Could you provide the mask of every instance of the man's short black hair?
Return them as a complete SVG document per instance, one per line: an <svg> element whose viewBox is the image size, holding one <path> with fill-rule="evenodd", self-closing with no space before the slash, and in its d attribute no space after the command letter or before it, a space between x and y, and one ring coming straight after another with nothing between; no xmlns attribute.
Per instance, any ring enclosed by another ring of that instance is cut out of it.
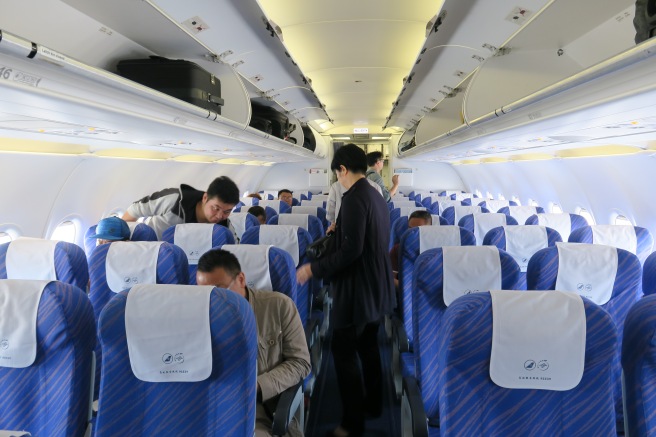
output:
<svg viewBox="0 0 656 437"><path fill-rule="evenodd" d="M282 189L278 191L278 198L282 195L280 194L286 193L293 194L293 192L287 189Z"/></svg>
<svg viewBox="0 0 656 437"><path fill-rule="evenodd" d="M236 184L229 178L225 176L221 176L214 179L209 186L206 192L208 199L218 198L223 203L235 205L239 202L239 190Z"/></svg>
<svg viewBox="0 0 656 437"><path fill-rule="evenodd" d="M343 146L336 151L331 163L331 170L335 171L340 169L340 166L344 166L348 170L353 173L360 174L365 174L367 170L367 161L365 152L361 148L354 144L350 143Z"/></svg>
<svg viewBox="0 0 656 437"><path fill-rule="evenodd" d="M242 271L238 260L236 256L230 252L220 249L212 249L203 254L198 261L197 267L200 272L209 273L218 268L222 268L230 277L235 277Z"/></svg>
<svg viewBox="0 0 656 437"><path fill-rule="evenodd" d="M367 161L367 165L370 167L374 166L377 162L379 160L384 159L383 153L379 151L373 151L375 152L371 152L366 155Z"/></svg>
<svg viewBox="0 0 656 437"><path fill-rule="evenodd" d="M419 210L418 210L411 213L408 219L409 220L413 218L422 219L426 221L428 225L432 225L432 216L429 211Z"/></svg>
<svg viewBox="0 0 656 437"><path fill-rule="evenodd" d="M253 206L249 208L247 212L250 214L254 215L256 217L263 216L266 220L266 213L264 208L260 206Z"/></svg>

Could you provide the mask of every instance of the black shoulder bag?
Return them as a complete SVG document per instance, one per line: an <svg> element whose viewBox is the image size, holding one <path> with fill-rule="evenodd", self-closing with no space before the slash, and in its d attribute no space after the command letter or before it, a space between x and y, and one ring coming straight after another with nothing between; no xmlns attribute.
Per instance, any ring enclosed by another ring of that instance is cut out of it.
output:
<svg viewBox="0 0 656 437"><path fill-rule="evenodd" d="M314 242L307 247L306 252L307 257L311 260L318 260L323 258L335 250L335 244L336 236L332 232Z"/></svg>

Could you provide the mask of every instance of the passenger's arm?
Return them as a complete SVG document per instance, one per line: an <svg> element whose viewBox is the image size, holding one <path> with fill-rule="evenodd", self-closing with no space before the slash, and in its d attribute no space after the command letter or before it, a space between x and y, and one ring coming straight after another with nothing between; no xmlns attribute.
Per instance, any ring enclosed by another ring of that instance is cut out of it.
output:
<svg viewBox="0 0 656 437"><path fill-rule="evenodd" d="M329 196L328 198L326 212L327 210L326 217L328 222L332 224L336 221L335 213L336 207L336 201L337 193L334 185L331 185L329 192Z"/></svg>
<svg viewBox="0 0 656 437"><path fill-rule="evenodd" d="M397 175L393 175L392 177L392 181L393 185L391 189L389 191L390 198L396 194L398 190L399 186L399 176Z"/></svg>
<svg viewBox="0 0 656 437"><path fill-rule="evenodd" d="M256 379L261 390L262 400L265 401L281 393L285 390L301 381L309 374L311 369L310 356L302 323L296 307L291 299L287 298L282 300L279 310L282 332L282 349L283 361L265 373L259 375Z"/></svg>
<svg viewBox="0 0 656 437"><path fill-rule="evenodd" d="M137 221L138 217L134 217L127 212L125 212L122 217L123 220L127 222L133 222Z"/></svg>

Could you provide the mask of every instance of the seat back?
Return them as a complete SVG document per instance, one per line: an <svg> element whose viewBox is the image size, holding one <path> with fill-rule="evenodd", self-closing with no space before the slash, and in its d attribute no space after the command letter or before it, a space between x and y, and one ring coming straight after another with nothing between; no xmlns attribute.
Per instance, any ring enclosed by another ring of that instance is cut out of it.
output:
<svg viewBox="0 0 656 437"><path fill-rule="evenodd" d="M241 245L270 245L286 251L292 257L294 268L293 275L295 279L295 268L308 262L306 254L307 248L313 241L308 231L298 226L284 225L261 225L260 227L251 229L245 233L241 241ZM303 285L297 285L297 297L295 300L301 319L304 323L309 320L312 296L312 291L310 287L311 282L307 282ZM293 244L294 236L296 241Z"/></svg>
<svg viewBox="0 0 656 437"><path fill-rule="evenodd" d="M584 226L588 225L587 221L581 216L577 214L569 214L549 213L543 214L539 213L528 217L525 223L527 225L538 225L550 227L559 233L564 242L568 241L570 233ZM566 219L569 215L569 220Z"/></svg>
<svg viewBox="0 0 656 437"><path fill-rule="evenodd" d="M426 211L426 208L422 207L414 206L409 206L407 207L399 207L395 208L390 211L390 223L392 223L400 217L407 217L415 211Z"/></svg>
<svg viewBox="0 0 656 437"><path fill-rule="evenodd" d="M401 200L402 201L392 201L388 202L388 207L391 211L396 208L407 208L420 207L424 206L421 203L414 200L409 200L405 201Z"/></svg>
<svg viewBox="0 0 656 437"><path fill-rule="evenodd" d="M484 199L482 202L472 202L487 209L491 212L500 212L499 210L502 208L512 206L517 206L517 203L513 201L503 200Z"/></svg>
<svg viewBox="0 0 656 437"><path fill-rule="evenodd" d="M218 224L204 223L190 223L188 224L180 224L170 227L163 233L162 240L175 245L181 248L187 257L189 275L188 284L197 285L196 278L198 260L203 254L214 247L220 246L224 244L235 244L234 238L232 232L227 228Z"/></svg>
<svg viewBox="0 0 656 437"><path fill-rule="evenodd" d="M66 242L31 238L19 238L13 241L0 245L0 279L23 279L46 280L57 280L74 286L82 290L87 290L89 279L87 260L83 250L75 244Z"/></svg>
<svg viewBox="0 0 656 437"><path fill-rule="evenodd" d="M463 201L452 200L449 198L444 197L440 197L435 201L431 205L431 210L441 215L442 215L445 210L450 207L455 206L466 206Z"/></svg>
<svg viewBox="0 0 656 437"><path fill-rule="evenodd" d="M486 235L483 241L483 245L493 245L500 249L505 251L513 257L520 267L520 281L518 288L524 290L527 288L526 279L526 272L529 260L538 250L548 247L553 247L558 242L562 242L560 235L554 230L550 228L534 226L519 225L514 227L507 233L507 229L505 226L492 228Z"/></svg>
<svg viewBox="0 0 656 437"><path fill-rule="evenodd" d="M260 192L262 194L262 198L265 200L273 200L278 198L278 190L264 190Z"/></svg>
<svg viewBox="0 0 656 437"><path fill-rule="evenodd" d="M314 242L325 235L324 228L322 223L319 218L313 215L308 214L292 213L294 214L277 215L271 218L267 224L272 225L276 225L280 224L285 225L291 225L298 226L308 231Z"/></svg>
<svg viewBox="0 0 656 437"><path fill-rule="evenodd" d="M646 258L643 266L642 279L642 290L645 295L649 295L656 294L656 251Z"/></svg>
<svg viewBox="0 0 656 437"><path fill-rule="evenodd" d="M305 200L301 201L300 206L311 207L319 207L325 209L326 209L327 200L313 200L316 198L314 197L313 196L312 200Z"/></svg>
<svg viewBox="0 0 656 437"><path fill-rule="evenodd" d="M637 255L642 265L646 258L651 254L654 243L654 239L650 231L646 228L635 226L611 225L592 225L590 226L583 226L571 232L568 241L571 242L597 244L608 245L627 250Z"/></svg>
<svg viewBox="0 0 656 437"><path fill-rule="evenodd" d="M260 224L257 218L253 215L246 212L232 212L229 218L230 222L235 230L238 239L241 240L243 233L252 227L260 226Z"/></svg>
<svg viewBox="0 0 656 437"><path fill-rule="evenodd" d="M541 214L546 213L542 207L534 206L507 206L499 209L498 212L509 215L516 219L519 225L524 225L529 217L536 214Z"/></svg>
<svg viewBox="0 0 656 437"><path fill-rule="evenodd" d="M612 398L612 381L609 377L612 364L612 354L617 345L617 334L607 313L590 301L583 300L586 327L585 364L581 381L573 389L560 391L536 389L510 389L497 386L490 378L490 361L493 337L492 302L489 292L468 295L456 300L442 316L440 335L434 335L439 331L428 328L436 316L432 309L439 304L439 297L434 295L423 298L418 315L424 322L416 340L421 351L418 359L423 370L421 391L427 416L436 421L439 404L440 430L443 435L607 435L616 435ZM468 386L466 397L461 389Z"/></svg>
<svg viewBox="0 0 656 437"><path fill-rule="evenodd" d="M449 225L445 225L436 228L428 229L417 228L409 229L404 233L401 239L399 254L399 285L401 292L401 313L408 340L412 344L414 328L412 319L413 315L413 279L415 275L415 265L418 257L424 252L428 250L443 247L447 240L448 233L456 231L460 234L460 245L465 246L475 246L475 237L471 232L459 227Z"/></svg>
<svg viewBox="0 0 656 437"><path fill-rule="evenodd" d="M211 291L209 306L209 327L211 334L212 367L210 376L204 380L196 382L148 382L138 379L132 371L126 333L125 313L129 290L116 294L104 309L99 322L99 335L103 350L102 377L100 384L99 412L96 420L95 435L99 437L125 435L193 435L200 436L253 435L255 422L257 357L257 329L252 309L247 301L232 291L216 288Z"/></svg>
<svg viewBox="0 0 656 437"><path fill-rule="evenodd" d="M36 316L36 358L32 364L22 368L0 367L0 389L4 395L0 405L0 429L27 430L34 436L51 436L56 437L83 436L88 425L90 409L90 389L92 374L93 352L96 340L93 311L85 293L77 287L53 280L45 285L39 301ZM0 320L17 316L10 300L12 294L23 294L26 284L40 282L24 280L2 280L0 286L8 291L8 298L0 307ZM3 340L12 339L13 333L2 330ZM29 319L28 315L18 315L19 319ZM2 346L4 356L6 347ZM13 314L3 314L8 311Z"/></svg>
<svg viewBox="0 0 656 437"><path fill-rule="evenodd" d="M297 195L300 201L306 200L310 200L312 198L312 194L310 191L304 190L297 190L294 192L295 198Z"/></svg>
<svg viewBox="0 0 656 437"><path fill-rule="evenodd" d="M466 215L459 220L458 225L473 233L476 238L476 245L483 245L483 241L485 236L489 230L498 226L513 225L517 225L517 221L513 218L504 214L498 213L476 213Z"/></svg>
<svg viewBox="0 0 656 437"><path fill-rule="evenodd" d="M130 241L157 241L157 235L153 228L144 223L132 222L127 222L130 232ZM97 244L97 239L90 237L96 234L97 225L93 225L85 232L84 243L84 249L88 259Z"/></svg>
<svg viewBox="0 0 656 437"><path fill-rule="evenodd" d="M445 208L441 214L447 221L451 225L457 225L462 217L469 214L480 213L489 213L488 209L478 206L460 206L456 205Z"/></svg>
<svg viewBox="0 0 656 437"><path fill-rule="evenodd" d="M251 197L244 197L239 199L241 200L240 201L237 206L249 206L247 207L258 205L259 201L259 199Z"/></svg>
<svg viewBox="0 0 656 437"><path fill-rule="evenodd" d="M623 333L622 350L622 368L624 373L625 401L625 419L627 436L651 436L656 428L656 417L653 413L656 409L656 399L653 395L656 382L656 345L653 340L656 330L656 296L652 295L645 297L636 303L630 310L627 316Z"/></svg>
<svg viewBox="0 0 656 437"><path fill-rule="evenodd" d="M399 216L392 224L390 239L390 250L395 245L400 243L401 236L403 235L408 228L409 216ZM438 215L432 215L432 226L448 225L448 222L442 217Z"/></svg>
<svg viewBox="0 0 656 437"><path fill-rule="evenodd" d="M324 226L324 229L327 229L330 224L327 220L326 213L326 209L321 207L313 206L293 206L291 212L293 214L309 214L318 217Z"/></svg>
<svg viewBox="0 0 656 437"><path fill-rule="evenodd" d="M263 200L258 202L258 205L264 208L270 208L274 210L276 214L280 214L287 213L291 212L291 207L286 203L282 201L278 200Z"/></svg>

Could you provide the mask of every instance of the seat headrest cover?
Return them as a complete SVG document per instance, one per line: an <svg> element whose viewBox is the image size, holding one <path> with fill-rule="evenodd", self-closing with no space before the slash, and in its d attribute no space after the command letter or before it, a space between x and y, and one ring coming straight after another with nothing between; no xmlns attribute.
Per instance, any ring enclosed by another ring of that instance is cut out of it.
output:
<svg viewBox="0 0 656 437"><path fill-rule="evenodd" d="M206 223L190 223L186 224L180 224L176 225L174 233L174 244L183 249L188 259L189 264L194 265L198 264L198 260L203 254L211 249L212 245L214 224Z"/></svg>
<svg viewBox="0 0 656 437"><path fill-rule="evenodd" d="M6 267L8 279L49 280L57 280L56 275L54 258L55 248L57 241L23 237L20 237L9 244L6 255Z"/></svg>
<svg viewBox="0 0 656 437"><path fill-rule="evenodd" d="M297 226L307 230L309 229L309 225L308 220L309 214L282 214L278 216L278 225L288 225Z"/></svg>
<svg viewBox="0 0 656 437"><path fill-rule="evenodd" d="M426 207L408 206L401 206L403 207L399 207L401 217L407 216L408 218L413 212L418 211L426 211Z"/></svg>
<svg viewBox="0 0 656 437"><path fill-rule="evenodd" d="M145 382L195 382L207 379L212 372L212 351L209 309L212 286L168 285L140 284L131 288L128 294L125 309L125 327L130 364L135 377Z"/></svg>
<svg viewBox="0 0 656 437"><path fill-rule="evenodd" d="M455 205L454 208L454 225L458 225L460 219L466 215L471 214L478 213L482 213L482 210L480 206L467 206Z"/></svg>
<svg viewBox="0 0 656 437"><path fill-rule="evenodd" d="M445 200L439 200L438 202L441 214L442 213L443 213L445 209L446 209L453 206L462 206L461 201L447 199Z"/></svg>
<svg viewBox="0 0 656 437"><path fill-rule="evenodd" d="M298 226L286 225L261 225L259 238L260 244L274 246L286 251L291 255L295 266L299 265L300 258L299 253Z"/></svg>
<svg viewBox="0 0 656 437"><path fill-rule="evenodd" d="M593 225L591 227L593 238L593 244L605 245L626 250L634 254L637 254L637 238L634 227L628 225L624 226L620 225Z"/></svg>
<svg viewBox="0 0 656 437"><path fill-rule="evenodd" d="M157 276L157 263L159 251L162 242L113 242L108 250L105 262L106 280L108 287L115 293L125 290L139 284L155 284Z"/></svg>
<svg viewBox="0 0 656 437"><path fill-rule="evenodd" d="M476 245L482 245L484 237L490 229L506 225L506 215L498 213L473 213L474 223L474 234L476 238Z"/></svg>
<svg viewBox="0 0 656 437"><path fill-rule="evenodd" d="M443 247L443 296L445 305L449 306L458 297L472 293L501 288L502 275L499 251L496 247L484 246L462 246L458 247Z"/></svg>
<svg viewBox="0 0 656 437"><path fill-rule="evenodd" d="M280 208L280 201L278 200L263 200L258 202L259 206L264 207L262 208L269 207L273 209L278 213Z"/></svg>
<svg viewBox="0 0 656 437"><path fill-rule="evenodd" d="M247 212L240 213L231 213L230 217L230 221L234 228L238 238L241 239L245 230L246 226Z"/></svg>
<svg viewBox="0 0 656 437"><path fill-rule="evenodd" d="M419 253L422 253L427 250L440 247L449 246L460 246L461 244L460 228L457 226L449 226L434 227L432 226L419 226Z"/></svg>
<svg viewBox="0 0 656 437"><path fill-rule="evenodd" d="M504 226L506 246L506 252L512 256L518 264L521 272L526 272L529 260L536 252L544 248L548 247L548 238L545 226L537 226L521 225L519 226Z"/></svg>
<svg viewBox="0 0 656 437"><path fill-rule="evenodd" d="M509 212L510 216L516 219L519 225L524 225L527 219L531 216L537 214L537 208L533 206L509 206Z"/></svg>
<svg viewBox="0 0 656 437"><path fill-rule="evenodd" d="M509 201L505 200L486 200L486 207L490 212L495 213L501 208L509 206Z"/></svg>
<svg viewBox="0 0 656 437"><path fill-rule="evenodd" d="M432 220L432 226L441 226L440 217L439 215L431 214Z"/></svg>
<svg viewBox="0 0 656 437"><path fill-rule="evenodd" d="M605 305L611 299L618 266L618 256L616 248L608 246L572 243L556 243L559 258L558 265L558 273L555 286L556 290L574 292L591 300L598 305Z"/></svg>
<svg viewBox="0 0 656 437"><path fill-rule="evenodd" d="M0 367L19 368L29 367L34 363L37 353L37 317L40 300L44 289L50 281L32 280L0 280Z"/></svg>
<svg viewBox="0 0 656 437"><path fill-rule="evenodd" d="M290 209L292 209L292 214L307 214L315 216L319 215L318 214L318 208L320 207L314 206L294 206Z"/></svg>
<svg viewBox="0 0 656 437"><path fill-rule="evenodd" d="M503 291L491 291L493 326L490 365L490 377L497 386L512 389L537 389L563 391L575 388L582 379L585 365L586 325L585 309L581 297L575 294L557 291Z"/></svg>
<svg viewBox="0 0 656 437"><path fill-rule="evenodd" d="M571 218L569 214L564 213L560 214L556 213L546 213L542 214L537 214L538 220L538 225L549 227L557 231L560 235L563 241L566 242L568 239L571 232Z"/></svg>
<svg viewBox="0 0 656 437"><path fill-rule="evenodd" d="M222 245L221 249L226 250L234 254L238 260L242 271L245 275L248 287L268 291L274 291L269 270L269 251L272 246L260 245L254 245L243 244L239 245Z"/></svg>

